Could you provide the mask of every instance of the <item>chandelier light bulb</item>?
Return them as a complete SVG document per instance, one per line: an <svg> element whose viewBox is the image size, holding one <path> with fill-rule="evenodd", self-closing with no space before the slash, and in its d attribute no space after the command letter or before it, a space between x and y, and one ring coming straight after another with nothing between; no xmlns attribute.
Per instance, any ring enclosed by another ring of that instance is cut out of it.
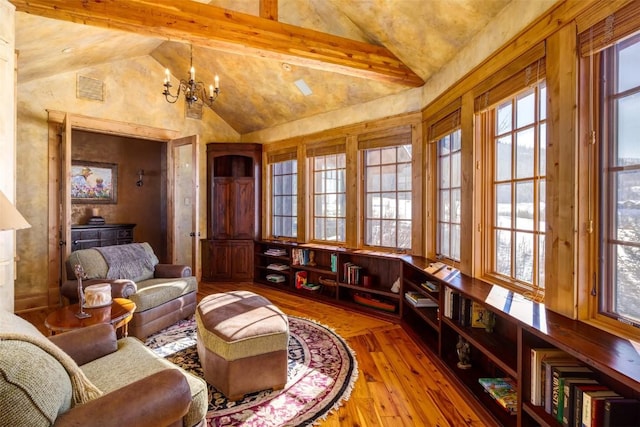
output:
<svg viewBox="0 0 640 427"><path fill-rule="evenodd" d="M163 94L167 102L174 103L178 100L181 92L184 93L185 100L191 107L195 102L200 102L212 108L214 102L220 94L219 83L219 77L215 74L214 84L208 86L208 94L207 91L207 86L202 82L195 80L195 69L193 66L193 48L191 51L191 66L189 72L189 80L180 79L176 94L172 94L170 89L172 86L170 80L171 75L168 68L165 69L165 76L163 86L164 87Z"/></svg>

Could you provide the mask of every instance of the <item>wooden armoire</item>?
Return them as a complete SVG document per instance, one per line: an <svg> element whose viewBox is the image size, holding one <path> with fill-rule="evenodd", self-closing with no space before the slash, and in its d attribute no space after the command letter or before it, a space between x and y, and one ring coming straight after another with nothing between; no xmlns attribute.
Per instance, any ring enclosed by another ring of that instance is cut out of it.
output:
<svg viewBox="0 0 640 427"><path fill-rule="evenodd" d="M253 250L254 240L260 237L261 187L261 162L262 150L260 144L246 143L208 143L207 148L207 238L202 241L202 279L212 281L249 280L253 279Z"/></svg>

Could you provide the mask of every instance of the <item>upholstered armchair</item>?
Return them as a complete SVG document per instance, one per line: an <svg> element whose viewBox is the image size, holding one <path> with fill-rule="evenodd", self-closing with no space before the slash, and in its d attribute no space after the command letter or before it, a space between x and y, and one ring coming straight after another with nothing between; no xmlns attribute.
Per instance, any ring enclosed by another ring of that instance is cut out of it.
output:
<svg viewBox="0 0 640 427"><path fill-rule="evenodd" d="M47 338L32 325L16 315L0 309L0 415L0 425L59 426L194 426L203 424L207 409L207 387L204 381L157 356L143 345L138 339L130 337L117 340L113 327L106 324L96 325Z"/></svg>

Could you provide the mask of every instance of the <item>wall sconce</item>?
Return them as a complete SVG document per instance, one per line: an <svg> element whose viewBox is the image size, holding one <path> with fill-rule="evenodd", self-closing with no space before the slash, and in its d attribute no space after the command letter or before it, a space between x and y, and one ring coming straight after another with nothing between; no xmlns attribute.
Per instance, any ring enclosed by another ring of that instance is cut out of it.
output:
<svg viewBox="0 0 640 427"><path fill-rule="evenodd" d="M141 169L137 171L138 176L138 180L136 183L137 186L139 187L143 186L144 182L143 181L144 171L145 170Z"/></svg>

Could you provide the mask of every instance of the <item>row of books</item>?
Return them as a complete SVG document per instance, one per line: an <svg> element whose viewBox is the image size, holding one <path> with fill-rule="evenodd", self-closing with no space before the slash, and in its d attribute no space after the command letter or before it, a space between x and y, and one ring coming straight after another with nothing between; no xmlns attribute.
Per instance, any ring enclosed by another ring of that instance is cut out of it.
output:
<svg viewBox="0 0 640 427"><path fill-rule="evenodd" d="M517 414L517 391L515 383L511 378L502 377L504 378L479 378L478 381L489 395L503 408L510 414Z"/></svg>
<svg viewBox="0 0 640 427"><path fill-rule="evenodd" d="M405 292L405 298L409 303L415 307L438 307L438 303L432 299L425 296L418 292L413 291Z"/></svg>
<svg viewBox="0 0 640 427"><path fill-rule="evenodd" d="M361 277L362 273L362 267L357 265L350 262L343 263L343 274L344 282L348 284L356 284L354 285L360 284Z"/></svg>
<svg viewBox="0 0 640 427"><path fill-rule="evenodd" d="M633 399L628 399L612 390L599 382L596 373L562 350L553 348L532 348L531 353L531 404L538 406L544 406L545 411L551 415L561 424L565 427L609 427L636 426L640 425L640 401Z"/></svg>
<svg viewBox="0 0 640 427"><path fill-rule="evenodd" d="M486 328L488 324L492 324L494 317L494 313L484 308L481 304L464 297L459 293L446 286L444 290L443 315L450 319L455 320L463 326L468 326L476 328Z"/></svg>
<svg viewBox="0 0 640 427"><path fill-rule="evenodd" d="M315 251L308 249L301 249L296 248L292 249L291 248L292 265L298 265L307 266L305 265L314 266L315 264Z"/></svg>

